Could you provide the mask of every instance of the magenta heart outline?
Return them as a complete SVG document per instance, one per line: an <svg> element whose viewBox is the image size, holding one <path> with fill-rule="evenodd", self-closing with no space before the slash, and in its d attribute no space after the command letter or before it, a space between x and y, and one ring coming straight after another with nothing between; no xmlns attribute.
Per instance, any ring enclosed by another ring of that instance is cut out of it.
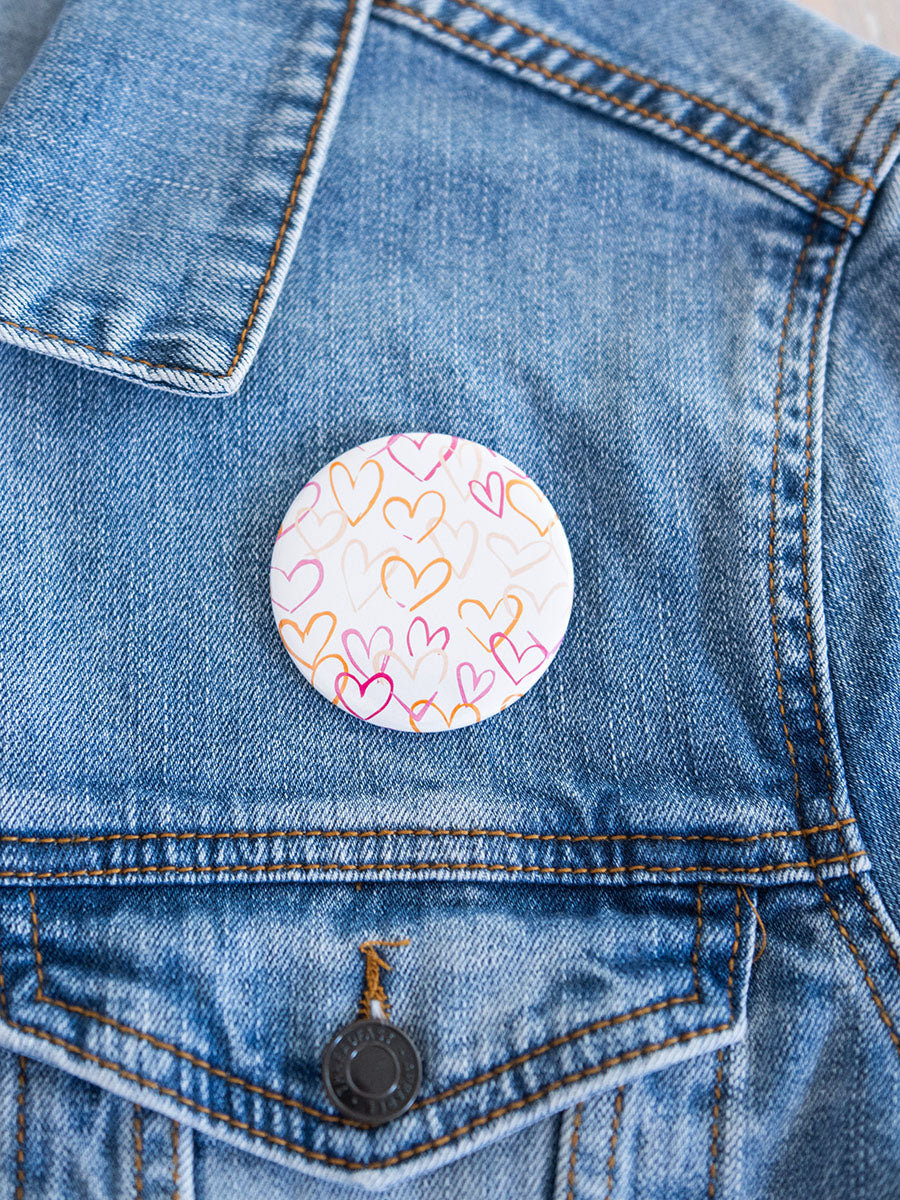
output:
<svg viewBox="0 0 900 1200"><path fill-rule="evenodd" d="M351 714L362 720L371 720L386 708L393 696L394 684L392 678L383 672L378 672L367 678L362 682L350 672L341 672L336 676L334 685L338 699ZM388 695L383 704L367 716L356 711L347 701L344 694L346 682L341 686L341 681L353 680L360 694L360 701L364 698L366 690L373 684L380 680L387 680L389 687Z"/></svg>
<svg viewBox="0 0 900 1200"><path fill-rule="evenodd" d="M502 518L505 494L502 475L497 471L491 471L487 477L486 483L476 480L469 481L469 490L472 496L480 506L499 518ZM499 491L499 506L494 498L492 482L495 478L497 480ZM483 499L476 491L477 487L488 499Z"/></svg>
<svg viewBox="0 0 900 1200"><path fill-rule="evenodd" d="M295 573L302 567L306 565L316 566L318 575L316 582L306 596L291 608L280 603L273 594L272 601L275 606L289 613L295 612L312 598L322 585L324 578L324 567L318 559L312 558L304 558L295 563L289 572L279 567L272 567L271 570L283 575L290 584Z"/></svg>

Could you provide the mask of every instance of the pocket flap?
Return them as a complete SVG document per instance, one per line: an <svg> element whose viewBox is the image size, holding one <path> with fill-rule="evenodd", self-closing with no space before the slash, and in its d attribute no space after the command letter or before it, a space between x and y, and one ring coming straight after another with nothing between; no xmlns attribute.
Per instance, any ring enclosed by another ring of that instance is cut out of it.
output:
<svg viewBox="0 0 900 1200"><path fill-rule="evenodd" d="M744 888L717 884L600 886L527 883L439 883L293 884L8 889L1 897L3 1041L10 1049L50 1062L144 1106L294 1168L377 1188L438 1165L599 1090L741 1038L754 925ZM386 1124L368 1129L338 1113L322 1085L321 1054L334 1033L356 1018L362 1000L380 997L422 1055L422 1086L409 1112Z"/></svg>

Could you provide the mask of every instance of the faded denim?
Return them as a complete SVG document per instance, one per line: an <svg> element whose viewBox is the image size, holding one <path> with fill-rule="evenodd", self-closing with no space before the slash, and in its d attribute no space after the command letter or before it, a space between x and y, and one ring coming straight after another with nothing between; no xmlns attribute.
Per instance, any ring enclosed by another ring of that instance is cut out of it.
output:
<svg viewBox="0 0 900 1200"><path fill-rule="evenodd" d="M6 4L0 30L0 538L0 964L0 1182L16 1198L345 1196L583 1198L900 1197L900 884L895 813L900 759L900 214L898 62L782 2L691 3L593 5L584 1L342 0ZM576 567L573 619L552 669L515 707L483 725L417 740L336 713L296 675L270 621L267 568L280 517L304 480L347 447L405 428L449 431L496 448L540 483L565 525ZM353 1127L330 1107L319 1074L322 1048L357 1011L366 940L410 940L388 954L392 1018L417 1041L425 1072L418 1106L376 1131Z"/></svg>

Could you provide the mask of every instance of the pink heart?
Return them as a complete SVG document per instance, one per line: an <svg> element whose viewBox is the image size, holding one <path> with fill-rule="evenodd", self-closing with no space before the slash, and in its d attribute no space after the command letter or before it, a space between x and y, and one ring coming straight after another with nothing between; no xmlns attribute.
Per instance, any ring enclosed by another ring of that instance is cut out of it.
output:
<svg viewBox="0 0 900 1200"><path fill-rule="evenodd" d="M379 672L362 681L348 672L338 674L335 680L335 690L340 701L349 712L364 720L370 720L384 709L391 700L393 692L393 680L387 675ZM349 687L354 703L348 701L346 693ZM371 688L371 694L367 695Z"/></svg>
<svg viewBox="0 0 900 1200"><path fill-rule="evenodd" d="M497 662L514 684L518 685L528 676L538 670L547 662L549 651L532 635L533 641L520 654L506 633L501 632L490 635L490 650ZM537 659L532 666L527 666L527 661L533 660L536 655Z"/></svg>
<svg viewBox="0 0 900 1200"><path fill-rule="evenodd" d="M441 446L441 439L445 436L427 433L418 437L410 434L393 435L388 441L387 447L390 457L407 472L422 482L427 482L455 451L458 439L454 437L447 439L448 444ZM434 439L430 446L425 444Z"/></svg>
<svg viewBox="0 0 900 1200"><path fill-rule="evenodd" d="M459 665L457 669L457 680L461 698L464 704L474 704L489 692L495 681L495 672L488 667L479 674L472 663L466 662ZM487 682L482 687L482 682L487 678ZM463 674L467 677L464 683Z"/></svg>
<svg viewBox="0 0 900 1200"><path fill-rule="evenodd" d="M428 650L433 640L443 635L442 643L438 648L445 651L450 639L450 632L448 628L443 626L439 627L432 633L423 617L416 617L411 623L408 630L406 642L411 657L418 658ZM414 647L414 640L418 645L421 641L421 648Z"/></svg>
<svg viewBox="0 0 900 1200"><path fill-rule="evenodd" d="M498 517L502 516L504 501L504 491L502 475L494 470L488 476L486 485L478 480L469 481L469 490L475 500L485 509ZM495 482L498 495L494 496Z"/></svg>
<svg viewBox="0 0 900 1200"><path fill-rule="evenodd" d="M390 628L382 625L376 628L367 642L360 631L353 629L346 629L341 637L345 651L353 666L364 674L371 669L373 657L373 644L380 633L386 634L386 647L380 654L381 660L379 671L384 667L388 654L393 648L393 634Z"/></svg>
<svg viewBox="0 0 900 1200"><path fill-rule="evenodd" d="M394 695L393 699L406 711L408 715L416 719L422 715L433 705L438 693L436 691L428 698L414 701L412 706L408 706L398 695Z"/></svg>
<svg viewBox="0 0 900 1200"><path fill-rule="evenodd" d="M273 577L271 583L272 601L275 606L289 613L293 613L310 599L321 587L324 577L324 569L319 559L300 559L288 572L279 567L271 567L272 575L283 577L285 582ZM303 577L310 573L302 568L312 568L316 578L312 585Z"/></svg>

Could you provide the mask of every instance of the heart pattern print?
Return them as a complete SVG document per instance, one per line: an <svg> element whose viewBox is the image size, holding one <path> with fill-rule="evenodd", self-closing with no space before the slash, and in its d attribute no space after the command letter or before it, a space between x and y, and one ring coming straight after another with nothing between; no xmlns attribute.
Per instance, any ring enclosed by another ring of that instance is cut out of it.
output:
<svg viewBox="0 0 900 1200"><path fill-rule="evenodd" d="M549 668L567 628L573 600L573 564L566 535L549 500L530 478L494 450L463 438L433 433L408 433L383 437L353 448L322 468L298 493L278 531L270 571L272 607L281 640L297 668L333 705L364 721L394 730L428 733L459 729L501 712L531 688Z"/></svg>

